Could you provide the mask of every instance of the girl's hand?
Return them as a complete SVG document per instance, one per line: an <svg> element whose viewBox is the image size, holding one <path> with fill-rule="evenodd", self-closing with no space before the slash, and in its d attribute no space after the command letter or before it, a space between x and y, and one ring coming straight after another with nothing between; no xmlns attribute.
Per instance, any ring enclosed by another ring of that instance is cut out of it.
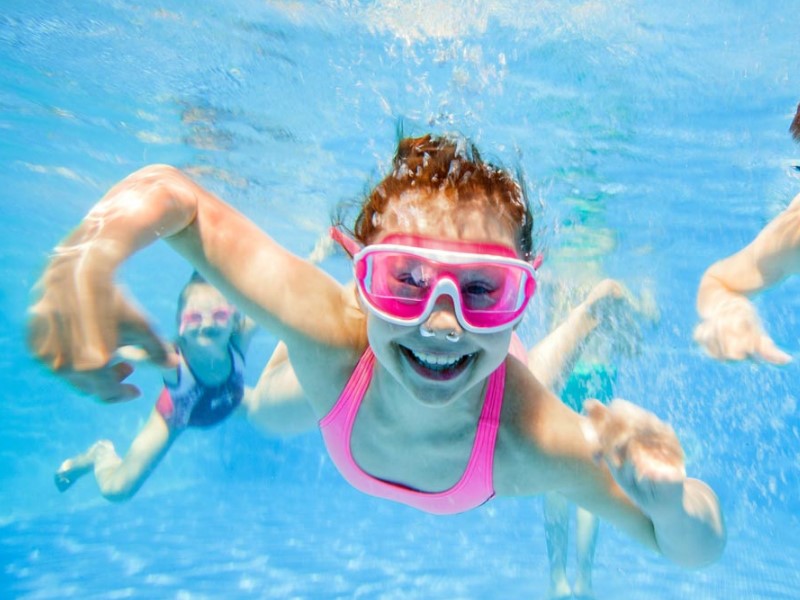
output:
<svg viewBox="0 0 800 600"><path fill-rule="evenodd" d="M717 359L738 361L750 358L759 359L772 364L782 365L791 361L791 356L779 349L771 338L763 329L755 308L749 300L742 296L734 296L726 299L713 309L706 319L697 326L694 332L694 340L703 347L710 356Z"/></svg>
<svg viewBox="0 0 800 600"><path fill-rule="evenodd" d="M111 276L100 269L87 268L79 259L61 256L54 258L38 285L42 292L40 299L30 308L28 326L28 343L33 354L48 367L81 391L96 396L105 403L127 400L137 397L140 393L138 387L123 382L134 370L128 362L117 362L113 356L117 349L126 345L140 346L150 361L164 367L177 366L177 359L171 347L158 337L142 314L113 283Z"/></svg>
<svg viewBox="0 0 800 600"><path fill-rule="evenodd" d="M588 400L583 406L588 418L584 421L586 437L593 447L596 461L604 460L617 483L634 502L650 517L683 511L683 496L686 477L682 448L672 428L651 413L627 401L616 399L607 407L595 400Z"/></svg>

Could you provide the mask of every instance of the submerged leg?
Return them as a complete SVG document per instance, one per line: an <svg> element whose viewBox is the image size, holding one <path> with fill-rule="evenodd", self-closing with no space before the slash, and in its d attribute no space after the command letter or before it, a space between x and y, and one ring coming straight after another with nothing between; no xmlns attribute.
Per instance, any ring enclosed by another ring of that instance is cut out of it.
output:
<svg viewBox="0 0 800 600"><path fill-rule="evenodd" d="M576 527L577 541L576 545L577 555L577 575L574 589L575 595L584 598L592 598L592 572L598 535L599 521L595 515L578 506Z"/></svg>
<svg viewBox="0 0 800 600"><path fill-rule="evenodd" d="M124 459L118 456L112 443L107 440L99 440L85 453L64 462L55 474L56 485L62 491L66 490L80 477L93 470L100 492L106 499L118 502L128 500L135 494L164 455L175 437L160 414L154 410L146 424L136 437Z"/></svg>
<svg viewBox="0 0 800 600"><path fill-rule="evenodd" d="M567 549L569 524L569 505L564 497L556 493L545 493L544 498L544 513L545 533L550 572L550 598L567 598L571 595L571 591L566 572Z"/></svg>

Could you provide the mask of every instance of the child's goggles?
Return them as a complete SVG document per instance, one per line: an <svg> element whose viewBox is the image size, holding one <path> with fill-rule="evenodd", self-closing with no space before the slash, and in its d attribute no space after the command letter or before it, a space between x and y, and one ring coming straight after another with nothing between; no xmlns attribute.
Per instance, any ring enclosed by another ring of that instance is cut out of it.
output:
<svg viewBox="0 0 800 600"><path fill-rule="evenodd" d="M515 253L504 246L441 241L413 236L391 236L383 243L363 247L334 228L332 237L353 253L354 273L360 296L370 310L388 322L401 325L418 325L427 320L441 295L451 297L457 318L464 329L479 333L489 333L509 328L520 321L536 287L534 266L517 258Z"/></svg>
<svg viewBox="0 0 800 600"><path fill-rule="evenodd" d="M196 328L201 326L205 317L209 317L216 327L225 327L233 314L233 309L225 307L220 307L207 312L194 310L182 312L179 328L179 335L189 328Z"/></svg>

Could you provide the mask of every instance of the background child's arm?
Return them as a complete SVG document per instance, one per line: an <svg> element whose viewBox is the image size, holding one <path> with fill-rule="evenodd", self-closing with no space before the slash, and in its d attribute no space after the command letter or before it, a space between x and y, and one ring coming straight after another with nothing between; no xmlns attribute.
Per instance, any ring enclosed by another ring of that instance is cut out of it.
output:
<svg viewBox="0 0 800 600"><path fill-rule="evenodd" d="M610 334L627 339L634 338L638 340L639 333L636 321L632 316L636 313L645 314L634 301L631 295L623 285L613 279L605 279L598 283L581 303L570 311L566 319L528 352L528 366L535 376L549 389L558 394L563 388L575 364L586 344L598 329L607 329Z"/></svg>
<svg viewBox="0 0 800 600"><path fill-rule="evenodd" d="M696 306L702 321L695 330L694 339L714 358L729 360L757 358L776 364L783 364L791 360L790 356L779 349L763 329L756 310L747 297L775 285L784 278L800 271L800 195L797 195L788 208L767 225L750 244L734 254L711 265L704 274L699 285Z"/></svg>
<svg viewBox="0 0 800 600"><path fill-rule="evenodd" d="M29 311L28 342L32 352L38 359L77 388L109 402L137 397L141 391L123 380L131 374L133 366L109 362L118 347L130 344L141 345L157 364L172 365L174 360L141 312L114 283L114 273L135 252L162 238L183 256L215 287L280 339L303 348L355 348L364 345L362 321L343 313L342 287L334 278L282 247L246 217L177 170L162 164L141 169L113 187L56 250L37 287L41 295ZM313 364L317 356L311 352L306 364ZM282 293L275 294L276 285L280 285Z"/></svg>

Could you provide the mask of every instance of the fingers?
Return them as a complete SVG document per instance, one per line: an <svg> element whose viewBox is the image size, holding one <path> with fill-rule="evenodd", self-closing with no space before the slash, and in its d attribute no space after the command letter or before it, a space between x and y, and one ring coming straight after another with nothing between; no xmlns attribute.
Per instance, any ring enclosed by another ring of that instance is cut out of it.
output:
<svg viewBox="0 0 800 600"><path fill-rule="evenodd" d="M625 287L618 281L609 278L600 282L596 288L599 292L601 296L605 296L616 299L630 298L630 295Z"/></svg>
<svg viewBox="0 0 800 600"><path fill-rule="evenodd" d="M766 362L777 365L784 365L789 363L792 359L791 355L779 349L772 339L765 334L761 336L755 355L756 357L760 358Z"/></svg>
<svg viewBox="0 0 800 600"><path fill-rule="evenodd" d="M149 360L166 367L177 366L178 358L173 349L157 336L139 311L118 294L111 299L101 294L77 300L68 294L48 294L31 308L29 315L27 342L33 354L42 362L78 390L96 397L104 402L117 402L130 400L141 395L137 386L123 382L134 371L129 362L112 362L112 352L125 343L138 344ZM106 301L98 301L98 296Z"/></svg>
<svg viewBox="0 0 800 600"><path fill-rule="evenodd" d="M736 331L725 329L719 323L704 321L695 328L693 338L704 350L710 356L718 360L739 361L750 359L759 360L776 365L784 365L792 361L791 355L778 348L774 341L759 327L750 324L746 327L740 324Z"/></svg>
<svg viewBox="0 0 800 600"><path fill-rule="evenodd" d="M612 352L625 356L632 356L637 353L642 337L642 327L646 322L652 324L656 322L649 312L645 312L627 288L616 280L606 279L596 285L586 300L586 304L589 315L595 319L597 327L595 331L607 341Z"/></svg>
<svg viewBox="0 0 800 600"><path fill-rule="evenodd" d="M585 303L593 316L597 316L595 313L602 311L604 304L609 304L626 297L626 290L620 283L612 279L604 279L594 286L586 298Z"/></svg>
<svg viewBox="0 0 800 600"><path fill-rule="evenodd" d="M138 310L126 304L126 310L120 326L120 346L130 345L139 347L145 354L147 359L162 367L172 368L177 366L179 360L172 346L161 339Z"/></svg>
<svg viewBox="0 0 800 600"><path fill-rule="evenodd" d="M149 355L141 348L137 346L125 345L118 348L114 355L116 359L120 359L125 361L138 362L145 362L149 360Z"/></svg>
<svg viewBox="0 0 800 600"><path fill-rule="evenodd" d="M126 344L137 346L145 353L147 359L160 366L166 368L175 368L178 364L178 358L172 346L162 341L147 325L144 329L131 329L125 328L123 337Z"/></svg>
<svg viewBox="0 0 800 600"><path fill-rule="evenodd" d="M30 310L27 326L26 339L27 345L32 354L39 360L48 366L53 369L57 369L65 362L60 347L56 342L58 337L55 335L53 323L36 307Z"/></svg>
<svg viewBox="0 0 800 600"><path fill-rule="evenodd" d="M125 379L133 373L134 369L129 363L121 362L99 369L84 371L69 370L60 373L66 380L78 390L96 397L100 400L107 403L114 403L134 399L140 395L140 391L135 385L123 383Z"/></svg>
<svg viewBox="0 0 800 600"><path fill-rule="evenodd" d="M678 481L685 478L684 455L681 447L671 427L663 423L659 423L658 429L649 430L632 437L626 450L627 456L627 461L636 466L637 481L651 480L662 481Z"/></svg>
<svg viewBox="0 0 800 600"><path fill-rule="evenodd" d="M653 414L627 401L616 399L607 408L595 400L588 400L584 405L584 410L591 432L586 436L593 454L597 459L598 452L604 458L613 472L622 468L629 463L634 465L637 478L648 477L669 479L682 476L683 462L683 451L673 429ZM585 436L588 428L584 427Z"/></svg>
<svg viewBox="0 0 800 600"><path fill-rule="evenodd" d="M697 336L705 346L712 357L723 360L739 361L752 358L759 358L761 354L759 350L762 344L769 355L776 354L771 351L774 345L763 329L755 308L747 298L741 297L734 297L720 304L711 316L704 321L702 325L697 327Z"/></svg>
<svg viewBox="0 0 800 600"><path fill-rule="evenodd" d="M117 381L122 381L132 374L134 370L133 366L129 363L125 362L121 362L110 366L110 370L113 374Z"/></svg>
<svg viewBox="0 0 800 600"><path fill-rule="evenodd" d="M748 356L737 344L730 344L727 339L723 334L719 334L716 330L715 324L708 322L702 322L695 329L693 337L696 343L698 343L708 356L717 360L723 361L728 360L737 361L742 360Z"/></svg>
<svg viewBox="0 0 800 600"><path fill-rule="evenodd" d="M584 402L583 411L596 430L603 430L608 416L608 409L602 403L595 399L589 399Z"/></svg>
<svg viewBox="0 0 800 600"><path fill-rule="evenodd" d="M707 322L703 321L696 326L693 333L693 340L709 355L714 358L719 358L715 344L712 344L713 337L709 335L709 325Z"/></svg>
<svg viewBox="0 0 800 600"><path fill-rule="evenodd" d="M583 408L588 426L584 426L584 434L590 446L594 460L599 461L605 457L611 466L617 469L620 465L619 454L614 447L619 444L624 444L625 440L616 427L609 409L596 399L589 399L584 402Z"/></svg>
<svg viewBox="0 0 800 600"><path fill-rule="evenodd" d="M647 455L634 457L630 460L625 461L619 469L609 468L615 480L638 506L649 511L656 510L659 505L674 506L682 501L683 485L685 481L685 470L680 466L650 460Z"/></svg>

